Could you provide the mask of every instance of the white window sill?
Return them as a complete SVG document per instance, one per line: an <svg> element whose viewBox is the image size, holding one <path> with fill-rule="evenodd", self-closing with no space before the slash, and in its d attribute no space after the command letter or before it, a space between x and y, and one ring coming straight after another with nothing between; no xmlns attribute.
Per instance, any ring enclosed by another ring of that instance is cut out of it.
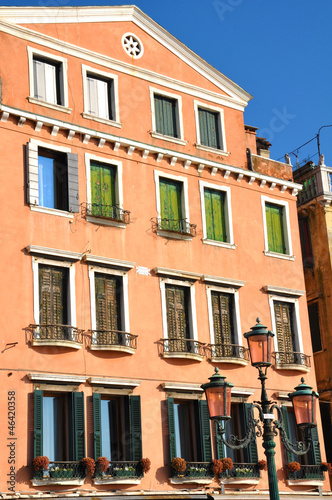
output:
<svg viewBox="0 0 332 500"><path fill-rule="evenodd" d="M117 345L93 345L93 343L90 347L90 350L101 351L112 351L123 352L131 354L134 354L136 351L136 349L130 348L132 347Z"/></svg>
<svg viewBox="0 0 332 500"><path fill-rule="evenodd" d="M182 139L170 136L165 135L155 132L150 132L151 136L151 137L171 142L182 145L187 145L187 141L186 141Z"/></svg>
<svg viewBox="0 0 332 500"><path fill-rule="evenodd" d="M289 370L293 371L306 372L306 373L310 372L311 368L304 365L298 364L276 364L275 367L275 369L280 370Z"/></svg>
<svg viewBox="0 0 332 500"><path fill-rule="evenodd" d="M286 480L287 487L288 486L315 486L317 487L325 485L323 480L307 479L293 479L291 480Z"/></svg>
<svg viewBox="0 0 332 500"><path fill-rule="evenodd" d="M39 206L35 205L30 205L31 211L33 211L47 214L59 216L68 218L72 219L74 218L74 214L70 212L44 207Z"/></svg>
<svg viewBox="0 0 332 500"><path fill-rule="evenodd" d="M212 245L230 249L236 249L236 245L234 243L222 242L205 238L202 239L202 240L204 244Z"/></svg>
<svg viewBox="0 0 332 500"><path fill-rule="evenodd" d="M87 216L86 219L87 221L95 224L102 225L111 226L121 228L126 228L127 224L113 220L102 218Z"/></svg>
<svg viewBox="0 0 332 500"><path fill-rule="evenodd" d="M103 478L93 478L92 480L95 485L114 484L125 484L136 485L140 484L141 480L140 478L129 478L123 477L107 476L103 476Z"/></svg>
<svg viewBox="0 0 332 500"><path fill-rule="evenodd" d="M45 101L41 100L31 96L29 96L28 99L29 102L35 104L50 108L51 109L58 111L59 111L70 114L72 110L72 109L66 106L55 104Z"/></svg>
<svg viewBox="0 0 332 500"><path fill-rule="evenodd" d="M182 477L184 478L179 477L175 477L169 479L170 484L191 484L208 485L212 482L213 478L209 478L189 477Z"/></svg>
<svg viewBox="0 0 332 500"><path fill-rule="evenodd" d="M212 354L211 360L212 362L217 363L226 363L239 365L243 366L247 366L249 363L249 361L244 359L238 358L225 357L221 357L213 356Z"/></svg>
<svg viewBox="0 0 332 500"><path fill-rule="evenodd" d="M192 235L183 233L179 233L174 231L170 231L158 230L157 233L158 236L162 236L171 239L176 239L187 240L191 241L193 237Z"/></svg>
<svg viewBox="0 0 332 500"><path fill-rule="evenodd" d="M274 252L268 251L265 250L264 253L266 256L271 257L282 259L286 260L293 261L295 260L295 256L286 254L282 254Z"/></svg>
<svg viewBox="0 0 332 500"><path fill-rule="evenodd" d="M52 479L48 477L45 477L45 479L32 479L30 483L34 486L57 485L66 486L72 486L83 485L85 480L86 479L66 479L68 480L60 479Z"/></svg>
<svg viewBox="0 0 332 500"><path fill-rule="evenodd" d="M108 119L101 117L85 112L82 113L83 118L84 118L92 120L111 126L119 128L121 128L123 124L117 121Z"/></svg>
<svg viewBox="0 0 332 500"><path fill-rule="evenodd" d="M244 485L257 485L259 482L260 478L253 478L247 477L249 478L243 477L231 477L233 478L228 478L226 479L220 478L221 483L226 484L230 484L239 485L243 484Z"/></svg>
<svg viewBox="0 0 332 500"><path fill-rule="evenodd" d="M48 339L44 340L38 339L34 339L31 341L31 345L37 347L63 347L67 348L80 349L82 348L82 344L73 341L67 340L50 340Z"/></svg>
<svg viewBox="0 0 332 500"><path fill-rule="evenodd" d="M220 155L225 156L229 156L229 152L219 149L199 144L195 144L196 149L214 153Z"/></svg>
<svg viewBox="0 0 332 500"><path fill-rule="evenodd" d="M198 361L202 361L204 358L204 356L199 354L182 352L171 352L173 353L167 352L165 352L162 354L163 358L183 359L188 359Z"/></svg>

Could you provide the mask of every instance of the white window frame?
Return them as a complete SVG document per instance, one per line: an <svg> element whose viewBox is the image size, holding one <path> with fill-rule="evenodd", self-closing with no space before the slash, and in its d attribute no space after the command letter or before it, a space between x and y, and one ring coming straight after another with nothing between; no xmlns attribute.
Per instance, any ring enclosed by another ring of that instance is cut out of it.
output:
<svg viewBox="0 0 332 500"><path fill-rule="evenodd" d="M293 254L291 236L290 227L289 206L288 202L265 196L261 196L262 212L263 218L264 240L265 250L264 252L266 256L274 257L289 260L294 260L295 258ZM266 218L266 203L270 203L276 205L282 206L284 208L283 213L283 226L285 243L286 253L284 254L269 251L268 242L268 236Z"/></svg>
<svg viewBox="0 0 332 500"><path fill-rule="evenodd" d="M195 120L196 130L196 135L197 139L196 148L201 150L210 151L228 156L229 153L227 152L225 132L224 114L224 110L222 108L201 102L194 99ZM219 136L220 144L222 145L222 149L211 148L211 147L201 144L201 138L199 122L199 114L198 112L199 108L205 109L214 112L218 113L219 119L218 117Z"/></svg>
<svg viewBox="0 0 332 500"><path fill-rule="evenodd" d="M47 207L39 206L39 187L38 164L38 152L39 148L42 148L62 153L71 153L71 148L62 146L58 146L31 138L28 144L27 162L28 166L29 174L28 201L31 210L33 211L50 214L73 219L74 215L73 213L63 210Z"/></svg>
<svg viewBox="0 0 332 500"><path fill-rule="evenodd" d="M281 296L283 295L269 294L269 302L272 325L272 331L276 333L273 339L275 352L278 352L278 342L276 324L274 308L274 302L283 302L293 304L294 311L292 327L296 340L298 348L298 352L304 354L303 341L301 327L299 307L299 299L292 297ZM310 370L302 365L291 365L291 370L308 371ZM290 369L290 367L286 365L278 365L277 368L280 369Z"/></svg>
<svg viewBox="0 0 332 500"><path fill-rule="evenodd" d="M175 94L159 89L153 87L149 87L150 94L151 112L151 118L152 128L151 137L157 138L168 141L183 145L185 145L188 143L184 140L183 131L183 127L182 104L182 96ZM179 137L174 137L161 134L156 131L156 125L155 102L154 98L156 94L168 98L176 100L177 106L176 104L177 128L179 133Z"/></svg>
<svg viewBox="0 0 332 500"><path fill-rule="evenodd" d="M203 243L222 247L235 249L237 247L234 243L233 228L232 218L231 201L231 191L230 187L216 185L208 182L203 181L199 181L199 185L201 201L202 224L203 232ZM205 188L221 191L225 193L225 216L226 232L228 237L226 242L222 242L213 240L207 238L206 216L205 203L204 192Z"/></svg>
<svg viewBox="0 0 332 500"><path fill-rule="evenodd" d="M130 333L129 310L128 285L128 271L123 271L110 268L97 266L93 265L89 265L90 296L91 318L91 330L97 330L96 317L95 285L95 273L106 274L112 276L120 276L122 281L121 311L121 325L123 332Z"/></svg>
<svg viewBox="0 0 332 500"><path fill-rule="evenodd" d="M34 319L36 325L40 323L39 310L39 266L40 264L68 269L68 284L69 292L68 317L69 315L68 324L71 326L76 327L76 305L75 282L75 265L73 262L54 260L42 257L32 256L33 284ZM62 253L58 255L63 259Z"/></svg>
<svg viewBox="0 0 332 500"><path fill-rule="evenodd" d="M84 108L83 117L97 121L116 127L121 128L122 124L120 123L119 110L118 85L118 76L110 73L93 68L83 64L82 66L83 86L83 92ZM89 98L87 80L87 75L90 74L98 79L98 77L111 81L112 89L110 106L114 114L114 119L108 119L89 113L88 102L89 104Z"/></svg>
<svg viewBox="0 0 332 500"><path fill-rule="evenodd" d="M68 94L68 79L67 75L68 71L68 66L67 59L63 57L45 52L35 48L28 46L27 48L28 54L29 76L29 92L30 94L28 100L30 102L54 109L69 113L72 111L69 107ZM63 99L63 103L60 105L36 98L34 95L34 67L33 62L34 56L41 57L51 62L55 62L61 64L61 79L60 83L61 91L61 96Z"/></svg>
<svg viewBox="0 0 332 500"><path fill-rule="evenodd" d="M166 290L166 285L172 285L182 287L187 287L189 290L189 297L190 303L188 308L189 318L188 317L189 325L190 339L198 341L197 320L196 310L195 295L195 283L185 280L166 278L161 277L159 283L160 283L162 314L163 335L164 339L168 339L167 313Z"/></svg>
<svg viewBox="0 0 332 500"><path fill-rule="evenodd" d="M87 182L87 203L90 204L92 203L91 192L91 178L90 161L96 161L108 165L112 166L116 168L115 190L116 196L116 201L120 208L123 209L123 196L122 167L122 162L117 160L113 160L96 155L85 153L86 176ZM120 222L94 217L89 215L86 219L90 222L95 222L99 224L119 227L124 229L127 225L122 222Z"/></svg>
<svg viewBox="0 0 332 500"><path fill-rule="evenodd" d="M163 178L183 183L183 186L181 199L182 217L188 221L188 225L190 223L189 214L188 182L188 180L186 177L174 175L159 171L155 170L154 175L156 191L156 199L157 217L159 221L161 214L160 191L159 181L160 183L160 178ZM180 239L192 239L191 235L184 235L170 231L162 230L158 230L158 234L171 238Z"/></svg>

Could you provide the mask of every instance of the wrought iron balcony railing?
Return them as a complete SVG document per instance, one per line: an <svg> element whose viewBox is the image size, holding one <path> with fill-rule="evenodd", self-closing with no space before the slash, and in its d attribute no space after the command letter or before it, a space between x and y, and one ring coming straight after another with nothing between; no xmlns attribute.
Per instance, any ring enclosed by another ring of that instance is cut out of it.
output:
<svg viewBox="0 0 332 500"><path fill-rule="evenodd" d="M257 463L233 463L233 469L224 471L220 477L225 479L228 478L243 478L256 479L260 478L260 472Z"/></svg>
<svg viewBox="0 0 332 500"><path fill-rule="evenodd" d="M128 347L132 349L137 349L137 336L126 332L114 330L90 330L91 334L91 346L107 347L110 346L121 346Z"/></svg>
<svg viewBox="0 0 332 500"><path fill-rule="evenodd" d="M283 352L279 351L281 352L274 352L275 356L276 364L279 365L297 365L302 366L308 368L310 368L311 364L310 360L310 356L303 353L297 352Z"/></svg>
<svg viewBox="0 0 332 500"><path fill-rule="evenodd" d="M244 360L249 362L249 349L245 347L238 345L232 344L223 343L219 344L208 344L211 349L211 354L213 358L235 358Z"/></svg>
<svg viewBox="0 0 332 500"><path fill-rule="evenodd" d="M157 218L153 218L151 219L154 231L165 231L170 232L179 233L183 235L192 236L192 237L196 236L196 229L197 225L189 223L186 219L179 219Z"/></svg>
<svg viewBox="0 0 332 500"><path fill-rule="evenodd" d="M105 472L101 471L96 468L95 477L102 479L108 479L109 477L116 478L124 478L131 479L129 478L135 479L139 478L143 476L143 471L141 466L139 462L131 461L111 461L108 468Z"/></svg>
<svg viewBox="0 0 332 500"><path fill-rule="evenodd" d="M37 480L43 480L48 482L53 481L55 482L60 480L63 481L68 481L78 479L84 479L86 476L86 472L84 468L80 462L74 461L54 461L49 464L47 470L42 469L37 471L34 471L33 478Z"/></svg>
<svg viewBox="0 0 332 500"><path fill-rule="evenodd" d="M212 480L213 474L211 467L211 462L187 462L187 469L183 472L179 472L172 469L172 476L174 477L197 478L211 478Z"/></svg>
<svg viewBox="0 0 332 500"><path fill-rule="evenodd" d="M292 472L288 471L288 479L293 480L306 480L310 479L323 480L324 478L324 474L320 465L301 465L301 469L298 471Z"/></svg>
<svg viewBox="0 0 332 500"><path fill-rule="evenodd" d="M57 342L62 342L67 341L82 344L83 342L83 330L80 330L75 327L67 325L57 324L31 324L28 329L32 331L32 341L38 341L38 343Z"/></svg>
<svg viewBox="0 0 332 500"><path fill-rule="evenodd" d="M130 223L130 211L123 209L117 205L105 205L97 203L84 203L82 205L82 209L85 216L89 216L108 219L128 224Z"/></svg>
<svg viewBox="0 0 332 500"><path fill-rule="evenodd" d="M204 348L205 344L196 340L190 339L185 339L160 339L163 344L163 350L164 354L172 353L173 354L196 354L204 357Z"/></svg>

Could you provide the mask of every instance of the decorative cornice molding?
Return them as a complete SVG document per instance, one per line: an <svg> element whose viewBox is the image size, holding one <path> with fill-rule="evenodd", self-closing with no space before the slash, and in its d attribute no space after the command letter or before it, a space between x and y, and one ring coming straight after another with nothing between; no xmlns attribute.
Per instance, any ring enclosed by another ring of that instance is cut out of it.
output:
<svg viewBox="0 0 332 500"><path fill-rule="evenodd" d="M230 287L239 288L245 285L246 281L232 279L226 278L207 275L203 275L202 277L202 281L208 284L217 285L229 286Z"/></svg>
<svg viewBox="0 0 332 500"><path fill-rule="evenodd" d="M281 287L271 285L267 285L263 287L263 290L269 293L280 295L286 295L295 297L299 297L303 296L306 292L303 290L292 289Z"/></svg>
<svg viewBox="0 0 332 500"><path fill-rule="evenodd" d="M198 273L194 273L180 270L176 270L167 268L159 267L155 267L153 270L156 275L163 277L168 277L180 279L185 279L190 280L197 281L202 278L202 275Z"/></svg>
<svg viewBox="0 0 332 500"><path fill-rule="evenodd" d="M39 373L28 373L28 378L32 381L37 382L41 382L64 383L68 383L79 384L87 382L88 377L84 376L67 375L61 374Z"/></svg>
<svg viewBox="0 0 332 500"><path fill-rule="evenodd" d="M50 248L39 246L33 245L29 245L25 248L30 254L34 255L51 257L60 258L66 260L77 261L81 259L82 255L81 253L72 252L68 251Z"/></svg>
<svg viewBox="0 0 332 500"><path fill-rule="evenodd" d="M93 264L106 265L109 267L111 267L119 269L119 268L128 271L133 268L134 268L136 264L135 262L125 261L104 257L88 254L84 254L83 259L85 261L90 264Z"/></svg>
<svg viewBox="0 0 332 500"><path fill-rule="evenodd" d="M94 377L89 377L88 380L91 385L104 386L120 388L126 388L133 389L137 387L141 384L141 380L122 379L118 379Z"/></svg>

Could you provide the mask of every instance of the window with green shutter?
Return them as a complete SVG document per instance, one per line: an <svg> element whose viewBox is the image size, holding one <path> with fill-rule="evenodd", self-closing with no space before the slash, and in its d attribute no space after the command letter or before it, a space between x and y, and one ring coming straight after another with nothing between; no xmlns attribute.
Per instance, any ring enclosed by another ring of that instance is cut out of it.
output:
<svg viewBox="0 0 332 500"><path fill-rule="evenodd" d="M200 137L200 144L209 147L216 149L223 149L223 146L221 142L220 119L220 114L221 113L202 108L198 108L199 127Z"/></svg>
<svg viewBox="0 0 332 500"><path fill-rule="evenodd" d="M234 435L240 439L243 439L247 432L249 416L249 412L252 411L252 405L248 403L231 403L231 419L225 423L226 435L226 440L229 441L229 436ZM237 450L233 450L225 445L220 449L220 453L222 453L226 456L232 459L234 463L257 463L258 461L256 438L247 447Z"/></svg>
<svg viewBox="0 0 332 500"><path fill-rule="evenodd" d="M96 161L90 161L90 168L91 190L91 215L115 219L121 219L117 205L116 190L116 167L111 165L104 164Z"/></svg>
<svg viewBox="0 0 332 500"><path fill-rule="evenodd" d="M161 229L172 231L183 232L185 231L185 226L183 223L182 192L183 186L182 182L174 181L170 179L160 178L159 184L160 200L160 209Z"/></svg>
<svg viewBox="0 0 332 500"><path fill-rule="evenodd" d="M170 137L179 138L180 136L178 124L178 100L170 98L162 95L154 94L155 122L156 132Z"/></svg>
<svg viewBox="0 0 332 500"><path fill-rule="evenodd" d="M232 347L235 343L233 315L233 296L224 292L212 291L211 296L214 334L215 354L217 356L225 356L227 357L232 356L233 351Z"/></svg>
<svg viewBox="0 0 332 500"><path fill-rule="evenodd" d="M284 217L284 207L280 205L275 204L266 202L265 205L266 221L266 225L268 245L268 250L275 253L286 254L285 238Z"/></svg>
<svg viewBox="0 0 332 500"><path fill-rule="evenodd" d="M170 450L170 460L178 456L190 462L210 462L212 458L212 453L209 415L206 401L194 400L184 400L171 398L167 398Z"/></svg>
<svg viewBox="0 0 332 500"><path fill-rule="evenodd" d="M93 400L94 449L96 459L100 456L105 456L111 461L139 461L142 456L141 414L140 396L117 396L95 393L93 394Z"/></svg>
<svg viewBox="0 0 332 500"><path fill-rule="evenodd" d="M46 325L67 325L69 321L69 316L67 295L68 279L68 269L55 266L51 266L40 264L38 268L39 270L39 323Z"/></svg>
<svg viewBox="0 0 332 500"><path fill-rule="evenodd" d="M228 237L226 231L225 202L225 192L208 188L204 188L204 193L205 214L206 226L206 235L207 239L223 242L228 242Z"/></svg>

